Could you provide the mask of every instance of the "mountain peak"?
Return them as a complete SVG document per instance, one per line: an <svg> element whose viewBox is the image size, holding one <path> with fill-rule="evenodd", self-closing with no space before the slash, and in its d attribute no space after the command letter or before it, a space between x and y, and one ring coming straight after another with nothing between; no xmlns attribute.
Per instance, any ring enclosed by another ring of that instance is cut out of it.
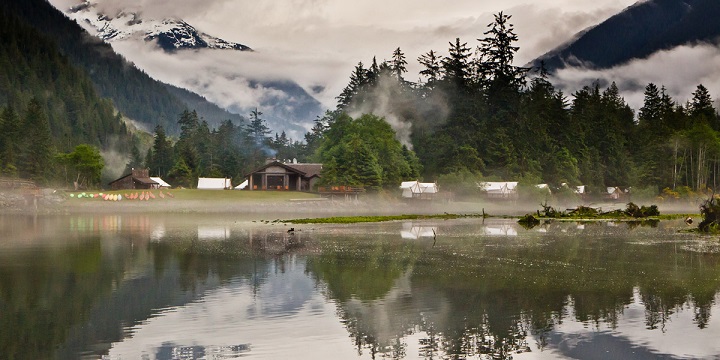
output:
<svg viewBox="0 0 720 360"><path fill-rule="evenodd" d="M170 52L187 49L225 49L243 51L252 51L252 49L245 45L228 41L203 33L183 20L174 18L156 19L143 19L139 13L121 11L116 14L106 14L100 11L97 4L88 1L72 7L67 11L69 16L80 23L85 23L95 30L97 36L107 42L124 40L133 37L140 37L147 41L154 41L164 50Z"/></svg>

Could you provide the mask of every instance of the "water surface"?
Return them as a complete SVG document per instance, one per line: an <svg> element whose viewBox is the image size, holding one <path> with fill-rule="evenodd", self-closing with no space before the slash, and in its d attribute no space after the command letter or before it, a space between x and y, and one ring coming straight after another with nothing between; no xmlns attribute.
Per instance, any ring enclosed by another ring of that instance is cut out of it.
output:
<svg viewBox="0 0 720 360"><path fill-rule="evenodd" d="M718 292L720 288L719 239L677 231L687 227L679 220L656 224L624 223L552 223L525 230L510 219L468 219L345 225L285 225L272 218L207 215L99 215L95 216L0 216L0 358L205 359L253 358L260 359L559 359L570 358L593 359L720 358Z"/></svg>

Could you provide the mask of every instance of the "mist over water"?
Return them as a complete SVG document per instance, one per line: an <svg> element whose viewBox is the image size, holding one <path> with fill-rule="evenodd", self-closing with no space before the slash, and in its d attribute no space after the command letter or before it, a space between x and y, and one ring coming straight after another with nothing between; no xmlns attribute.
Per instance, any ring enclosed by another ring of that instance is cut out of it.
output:
<svg viewBox="0 0 720 360"><path fill-rule="evenodd" d="M720 251L714 239L678 231L687 227L681 220L649 224L613 222L549 222L528 230L518 225L514 219L476 218L339 225L287 225L269 221L276 213L224 214L136 214L52 216L0 216L0 326L13 332L0 332L0 353L3 357L62 358L154 359L226 357L317 359L365 359L385 357L408 359L459 357L478 360L492 354L502 359L624 358L710 358L720 353L716 340L720 328L717 279Z"/></svg>

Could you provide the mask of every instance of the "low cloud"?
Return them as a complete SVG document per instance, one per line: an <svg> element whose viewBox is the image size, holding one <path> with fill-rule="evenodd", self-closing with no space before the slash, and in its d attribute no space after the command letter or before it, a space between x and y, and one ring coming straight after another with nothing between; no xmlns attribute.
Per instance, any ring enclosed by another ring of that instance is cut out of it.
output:
<svg viewBox="0 0 720 360"><path fill-rule="evenodd" d="M645 86L652 82L659 87L664 85L668 94L679 104L684 104L692 98L692 94L699 84L703 84L716 99L716 109L720 92L720 48L712 44L698 44L681 46L668 50L658 52L645 59L639 59L610 69L592 70L581 68L567 68L559 70L551 81L569 95L587 85L591 85L594 81L598 80L606 84L615 81L626 101L636 111L643 106Z"/></svg>
<svg viewBox="0 0 720 360"><path fill-rule="evenodd" d="M141 13L143 18L182 18L202 32L250 46L256 52L210 51L180 51L175 54L167 54L146 43L138 45L138 40L113 43L115 49L154 78L195 91L221 106L231 109L254 107L267 98L282 96L274 90L259 86L252 80L290 80L296 82L328 109L335 109L336 97L347 84L354 66L360 61L368 64L375 55L379 61L390 58L394 49L400 46L408 60L407 80L418 81L420 68L417 57L431 50L447 56L448 43L458 37L474 49L493 20L493 14L502 11L513 16L512 22L520 39L516 63L523 64L572 38L575 34L632 4L636 0L579 0L571 2L564 0L548 0L539 5L528 0L484 1L460 0L451 4L427 0L341 2L325 0L254 1L209 0L201 2L188 0L127 0L123 1L99 0L97 7L111 14L121 11ZM50 0L57 8L65 9L78 4L80 0Z"/></svg>

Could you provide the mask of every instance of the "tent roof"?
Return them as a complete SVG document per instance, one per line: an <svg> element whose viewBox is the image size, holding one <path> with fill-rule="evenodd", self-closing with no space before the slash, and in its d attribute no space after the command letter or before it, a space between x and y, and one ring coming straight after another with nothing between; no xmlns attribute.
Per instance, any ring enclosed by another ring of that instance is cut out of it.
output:
<svg viewBox="0 0 720 360"><path fill-rule="evenodd" d="M418 181L404 181L406 182L401 182L400 189L410 189L418 185Z"/></svg>
<svg viewBox="0 0 720 360"><path fill-rule="evenodd" d="M248 185L249 184L249 180L245 179L247 180L244 181L240 184L233 189L240 190L245 189Z"/></svg>
<svg viewBox="0 0 720 360"><path fill-rule="evenodd" d="M515 189L517 187L518 183L519 182L479 182L478 186L487 191L491 191L495 190L496 191L504 189L511 190Z"/></svg>
<svg viewBox="0 0 720 360"><path fill-rule="evenodd" d="M438 187L436 183L418 183L419 188L421 193L436 193L439 191Z"/></svg>
<svg viewBox="0 0 720 360"><path fill-rule="evenodd" d="M160 185L162 187L170 187L172 186L159 177L150 177L150 179L154 181Z"/></svg>

